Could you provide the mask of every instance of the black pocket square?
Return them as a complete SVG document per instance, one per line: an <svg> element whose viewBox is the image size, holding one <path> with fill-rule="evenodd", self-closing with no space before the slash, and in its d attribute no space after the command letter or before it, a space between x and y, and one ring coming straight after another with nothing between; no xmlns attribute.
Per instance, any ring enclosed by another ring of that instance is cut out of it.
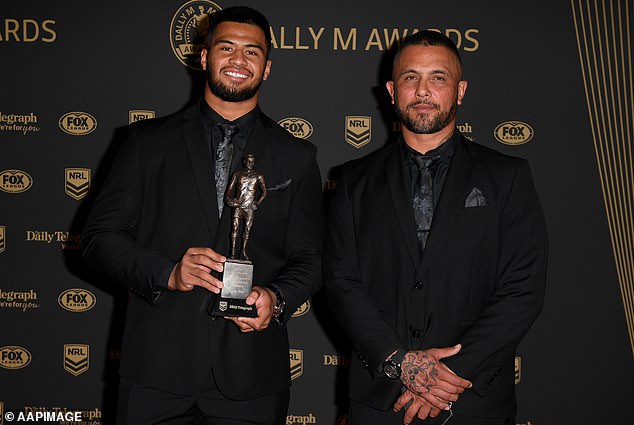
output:
<svg viewBox="0 0 634 425"><path fill-rule="evenodd" d="M465 204L465 208L480 207L488 205L486 198L483 194L481 190L475 187L474 186L466 199Z"/></svg>
<svg viewBox="0 0 634 425"><path fill-rule="evenodd" d="M281 183L268 188L266 189L269 191L275 191L282 192L286 190L289 186L292 181L292 179L289 179Z"/></svg>

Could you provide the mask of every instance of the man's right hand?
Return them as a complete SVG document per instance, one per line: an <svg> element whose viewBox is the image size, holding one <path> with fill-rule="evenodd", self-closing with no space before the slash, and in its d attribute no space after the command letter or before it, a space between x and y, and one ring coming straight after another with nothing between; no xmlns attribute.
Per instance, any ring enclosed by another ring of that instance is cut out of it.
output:
<svg viewBox="0 0 634 425"><path fill-rule="evenodd" d="M217 294L218 294L223 286L222 282L211 275L212 271L222 272L224 268L224 264L226 257L209 248L199 247L192 247L187 250L181 259L176 265L170 275L168 283L168 288L173 291L187 292L192 290L195 286L199 286Z"/></svg>
<svg viewBox="0 0 634 425"><path fill-rule="evenodd" d="M401 365L402 372L401 381L407 389L418 396L423 398L434 407L443 410L447 410L452 402L457 401L460 394L472 386L471 382L460 377L439 360L458 354L461 348L459 344L453 347L435 348L419 351L410 351L406 353Z"/></svg>

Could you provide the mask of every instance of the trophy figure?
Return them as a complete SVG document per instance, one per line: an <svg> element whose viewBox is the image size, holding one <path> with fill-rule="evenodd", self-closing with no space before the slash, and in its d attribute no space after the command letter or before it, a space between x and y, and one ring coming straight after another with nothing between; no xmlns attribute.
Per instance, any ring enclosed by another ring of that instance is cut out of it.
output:
<svg viewBox="0 0 634 425"><path fill-rule="evenodd" d="M248 306L245 301L251 291L253 275L253 265L247 254L247 248L254 219L255 211L267 195L267 191L264 176L254 170L255 158L254 154L247 154L244 158L244 168L235 172L231 177L225 193L225 203L233 209L231 235L231 252L229 258L225 263L222 279L224 285L212 313L215 316L230 316L257 317L257 310L254 305ZM240 238L242 243L237 244ZM260 191L259 197L255 198ZM242 231L240 235L241 223Z"/></svg>

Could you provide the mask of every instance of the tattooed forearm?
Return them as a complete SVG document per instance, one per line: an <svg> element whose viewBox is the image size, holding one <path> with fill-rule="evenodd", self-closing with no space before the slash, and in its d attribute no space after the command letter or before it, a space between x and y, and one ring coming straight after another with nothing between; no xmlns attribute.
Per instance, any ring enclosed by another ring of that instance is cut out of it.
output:
<svg viewBox="0 0 634 425"><path fill-rule="evenodd" d="M439 372L437 368L438 364L436 360L424 351L417 351L413 352L408 352L403 360L401 368L403 372L401 378L405 386L413 392L420 396L430 391L436 385Z"/></svg>

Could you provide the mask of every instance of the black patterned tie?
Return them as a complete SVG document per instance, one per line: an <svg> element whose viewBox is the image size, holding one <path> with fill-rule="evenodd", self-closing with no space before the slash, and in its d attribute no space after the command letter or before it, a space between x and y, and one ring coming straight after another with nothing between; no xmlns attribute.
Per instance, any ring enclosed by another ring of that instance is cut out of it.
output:
<svg viewBox="0 0 634 425"><path fill-rule="evenodd" d="M237 124L222 123L217 125L219 127L223 137L216 150L215 174L218 208L219 216L223 215L222 214L224 203L224 197L227 184L228 176L230 169L233 149L233 145L231 142L233 136L238 130Z"/></svg>
<svg viewBox="0 0 634 425"><path fill-rule="evenodd" d="M413 189L413 206L416 224L416 233L421 255L425 248L426 241L432 223L434 202L433 197L433 192L432 177L430 171L430 167L434 161L440 156L421 156L419 155L412 158L418 168L418 176Z"/></svg>

